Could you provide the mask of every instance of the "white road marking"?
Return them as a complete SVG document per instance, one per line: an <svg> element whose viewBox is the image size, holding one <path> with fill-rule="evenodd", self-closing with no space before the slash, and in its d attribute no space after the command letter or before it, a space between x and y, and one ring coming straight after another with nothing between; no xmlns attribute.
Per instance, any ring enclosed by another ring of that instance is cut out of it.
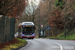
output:
<svg viewBox="0 0 75 50"><path fill-rule="evenodd" d="M51 42L54 43L60 46L60 50L63 50L62 44L61 46L60 44L56 42Z"/></svg>

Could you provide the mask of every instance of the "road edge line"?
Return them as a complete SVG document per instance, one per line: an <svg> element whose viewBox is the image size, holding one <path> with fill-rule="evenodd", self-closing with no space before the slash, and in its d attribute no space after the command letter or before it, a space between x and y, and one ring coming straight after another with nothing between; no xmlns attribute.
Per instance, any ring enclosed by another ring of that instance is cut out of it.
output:
<svg viewBox="0 0 75 50"><path fill-rule="evenodd" d="M60 50L63 50L62 44L61 46L60 44L56 42L51 42L54 43L60 46Z"/></svg>

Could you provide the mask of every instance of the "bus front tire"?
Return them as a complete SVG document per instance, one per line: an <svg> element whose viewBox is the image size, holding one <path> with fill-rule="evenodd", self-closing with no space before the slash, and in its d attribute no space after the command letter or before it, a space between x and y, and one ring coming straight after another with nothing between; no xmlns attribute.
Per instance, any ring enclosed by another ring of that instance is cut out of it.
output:
<svg viewBox="0 0 75 50"><path fill-rule="evenodd" d="M35 39L33 38L27 38L30 39Z"/></svg>

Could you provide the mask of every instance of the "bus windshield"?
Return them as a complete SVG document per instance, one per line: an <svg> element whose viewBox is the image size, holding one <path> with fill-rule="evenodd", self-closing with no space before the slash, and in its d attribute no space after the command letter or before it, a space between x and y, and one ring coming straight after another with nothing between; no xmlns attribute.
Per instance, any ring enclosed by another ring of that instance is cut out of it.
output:
<svg viewBox="0 0 75 50"><path fill-rule="evenodd" d="M34 27L23 27L22 29L22 33L25 34L33 34L35 31Z"/></svg>

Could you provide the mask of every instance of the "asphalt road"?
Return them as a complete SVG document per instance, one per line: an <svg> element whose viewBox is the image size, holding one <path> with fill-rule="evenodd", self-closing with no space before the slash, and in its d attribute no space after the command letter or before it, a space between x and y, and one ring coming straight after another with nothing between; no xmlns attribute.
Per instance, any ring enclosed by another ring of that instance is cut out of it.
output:
<svg viewBox="0 0 75 50"><path fill-rule="evenodd" d="M75 41L63 40L59 40L47 39L32 39L34 40L30 39L26 39L27 42L28 40L28 44L24 47L18 50L75 50Z"/></svg>

